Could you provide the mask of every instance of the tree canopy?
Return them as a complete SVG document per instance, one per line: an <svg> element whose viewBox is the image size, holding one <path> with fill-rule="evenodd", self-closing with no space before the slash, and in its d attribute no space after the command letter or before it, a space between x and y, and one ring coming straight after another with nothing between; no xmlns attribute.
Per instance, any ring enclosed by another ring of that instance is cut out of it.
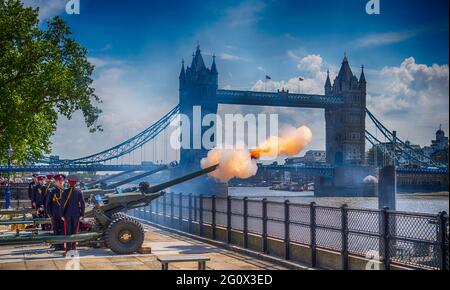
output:
<svg viewBox="0 0 450 290"><path fill-rule="evenodd" d="M0 0L0 162L4 163L6 156L5 152L10 145L14 149L13 157L14 163L23 163L29 160L35 160L51 152L51 136L56 132L58 116L64 116L70 119L76 111L82 112L87 127L92 133L103 128L97 123L101 111L97 106L101 101L95 94L91 78L94 68L87 59L87 50L77 43L71 36L72 32L65 21L59 17L55 17L45 23L40 24L38 16L38 9L24 7L20 0Z"/></svg>

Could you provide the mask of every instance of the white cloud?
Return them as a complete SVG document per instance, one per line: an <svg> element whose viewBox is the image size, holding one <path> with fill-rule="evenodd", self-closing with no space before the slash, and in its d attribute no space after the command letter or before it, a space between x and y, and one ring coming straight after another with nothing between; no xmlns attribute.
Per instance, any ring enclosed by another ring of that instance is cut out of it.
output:
<svg viewBox="0 0 450 290"><path fill-rule="evenodd" d="M449 87L449 66L446 64L442 65L434 64L430 66L423 64L418 64L413 57L409 57L402 62L399 67L385 67L376 73L373 80L368 79L368 108L376 114L390 128L398 130L399 134L405 139L412 139L411 141L424 145L430 143L430 140L439 124L443 124L448 133Z"/></svg>
<svg viewBox="0 0 450 290"><path fill-rule="evenodd" d="M245 58L235 55L227 53L219 53L218 55L221 60L228 61L250 61L246 58Z"/></svg>
<svg viewBox="0 0 450 290"><path fill-rule="evenodd" d="M88 61L98 69L103 68L107 66L116 66L124 64L124 62L123 61L110 58L92 57L88 57Z"/></svg>
<svg viewBox="0 0 450 290"><path fill-rule="evenodd" d="M64 158L76 158L99 152L115 145L137 134L150 125L173 107L170 101L161 101L159 96L153 95L148 86L139 76L144 77L141 72L136 71L133 66L119 60L97 58L96 62L102 64L101 68L97 68L97 76L94 80L93 86L97 95L104 101L100 106L103 111L98 121L103 127L105 131L92 134L86 129L81 113L77 112L71 120L63 118L59 119L57 132L52 138L54 153Z"/></svg>
<svg viewBox="0 0 450 290"><path fill-rule="evenodd" d="M389 130L397 130L400 138L422 145L429 145L439 124L443 125L444 130L448 132L449 122L448 114L449 104L449 68L448 64L440 65L436 64L430 65L418 64L413 57L405 59L399 66L384 67L380 70L366 70L366 77L368 84L367 108L378 117ZM302 58L292 52L288 52L288 56L295 61L300 72L307 74L302 83L295 77L285 80L271 80L267 81L259 80L253 84L252 90L263 91L274 91L283 89L294 92L323 94L326 77L326 69L323 58L318 55L308 55ZM262 108L260 112L279 112L283 122L293 125L305 124L311 126L315 135L323 136L324 127L323 119L314 112L316 119L303 116L300 109L290 109ZM313 138L312 148L323 148L322 139L318 140ZM330 76L332 83L336 75L337 67L330 64ZM367 121L368 130L373 131L374 127L372 123ZM233 108L234 111L239 111L239 108Z"/></svg>
<svg viewBox="0 0 450 290"><path fill-rule="evenodd" d="M319 55L309 55L300 60L300 61L297 66L299 70L309 71L314 74L320 73L321 68L323 63L323 58Z"/></svg>
<svg viewBox="0 0 450 290"><path fill-rule="evenodd" d="M415 37L418 33L417 31L404 31L400 32L375 33L366 35L354 41L352 44L353 45L360 48L376 46L387 45L402 42L411 38Z"/></svg>
<svg viewBox="0 0 450 290"><path fill-rule="evenodd" d="M39 7L39 16L40 20L45 20L53 17L59 14L64 11L65 11L65 7L67 3L67 0L22 0L22 2L26 6L32 7L34 8Z"/></svg>
<svg viewBox="0 0 450 290"><path fill-rule="evenodd" d="M228 16L226 21L229 27L234 28L239 28L243 26L247 26L257 22L262 18L259 15L260 12L263 11L266 5L263 1L256 0L252 0L243 3L236 7L232 8L227 11Z"/></svg>
<svg viewBox="0 0 450 290"><path fill-rule="evenodd" d="M327 75L326 68L323 67L323 58L319 55L308 55L302 58L297 56L292 51L288 51L288 55L297 62L297 68L302 74L285 81L285 80L278 81L274 80L262 81L264 80L259 80L252 86L252 90L259 91L265 91L288 90L291 92L299 93L324 94L324 86ZM336 75L332 70L329 75L333 80ZM298 80L301 76L304 80L302 81Z"/></svg>

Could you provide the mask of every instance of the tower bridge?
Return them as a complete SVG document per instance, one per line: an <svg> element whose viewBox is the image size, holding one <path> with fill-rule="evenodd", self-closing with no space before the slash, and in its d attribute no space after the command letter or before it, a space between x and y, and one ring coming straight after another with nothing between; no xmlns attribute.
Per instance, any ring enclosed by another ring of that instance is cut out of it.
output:
<svg viewBox="0 0 450 290"><path fill-rule="evenodd" d="M402 172L433 174L448 174L448 164L438 164L397 138L395 131L389 131L366 107L366 80L363 66L358 79L352 72L346 55L343 60L338 75L332 82L328 73L324 88L324 95L291 93L283 90L276 92L261 92L218 89L218 71L214 56L210 68L206 67L199 45L190 65L185 67L184 61L179 76L179 104L167 113L160 119L138 134L115 146L95 154L71 160L51 160L47 159L34 162L26 166L13 166L12 171L100 171L141 170L143 165L109 165L105 164L143 148L147 143L155 141L166 129L179 113L186 115L192 120L194 106L201 106L201 118L208 114L217 114L219 104L323 109L325 115L327 164L317 168L280 166L266 166L265 170L294 170L316 175L316 194L328 194L337 188L355 191L366 175L377 175L377 167L366 165L366 140L383 151ZM206 156L207 148L195 149L181 148L180 153L180 165L177 170L179 174L186 170L192 170L200 166L200 159ZM191 191L205 192L205 190L220 192L225 186L205 178L201 178L188 185ZM366 119L367 115L386 139L395 145L388 148L366 129ZM202 127L202 132L195 133L191 125L191 143L198 133L202 136L208 128ZM408 162L419 162L422 167L413 169L405 167ZM6 166L0 166L0 172L7 170ZM339 196L339 191L333 193Z"/></svg>

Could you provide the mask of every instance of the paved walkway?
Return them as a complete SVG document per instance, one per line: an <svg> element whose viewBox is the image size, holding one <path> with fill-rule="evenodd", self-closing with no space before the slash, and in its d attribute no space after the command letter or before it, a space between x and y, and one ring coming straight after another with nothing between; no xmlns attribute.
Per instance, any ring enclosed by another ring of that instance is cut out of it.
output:
<svg viewBox="0 0 450 290"><path fill-rule="evenodd" d="M201 254L210 257L211 261L206 264L208 270L266 270L287 269L280 265L237 253L191 239L184 236L166 232L158 229L146 226L145 245L151 247L153 254L140 254L124 256L117 255L113 253L108 249L79 248L80 259L79 261L80 269L89 270L161 270L161 265L156 259L157 256L171 255L180 255ZM0 246L0 270L65 270L70 260L64 258L61 253L49 251L49 246L42 245L26 246ZM178 263L169 265L169 269L186 270L197 269L197 263Z"/></svg>

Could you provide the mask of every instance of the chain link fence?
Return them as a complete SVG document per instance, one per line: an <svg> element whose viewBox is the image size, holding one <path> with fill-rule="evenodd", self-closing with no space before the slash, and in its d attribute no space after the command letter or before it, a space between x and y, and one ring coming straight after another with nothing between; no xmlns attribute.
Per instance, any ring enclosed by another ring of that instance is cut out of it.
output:
<svg viewBox="0 0 450 290"><path fill-rule="evenodd" d="M300 204L243 198L207 196L188 194L177 194L169 193L155 201L148 207L131 211L131 215L163 225L203 236L205 226L210 226L211 236L215 240L218 227L227 231L227 243L232 243L232 231L242 233L242 245L247 248L249 235L256 235L262 239L262 251L267 252L268 239L282 240L285 244L284 258L290 259L290 243L308 246L311 251L311 259L315 259L317 248L341 253L344 270L348 268L349 255L367 257L369 253L377 253L387 269L393 264L411 268L437 270L448 270L449 264L449 216L444 212L434 215L393 211L349 208L344 205L340 207L321 206L314 204ZM315 266L315 260L310 263Z"/></svg>

